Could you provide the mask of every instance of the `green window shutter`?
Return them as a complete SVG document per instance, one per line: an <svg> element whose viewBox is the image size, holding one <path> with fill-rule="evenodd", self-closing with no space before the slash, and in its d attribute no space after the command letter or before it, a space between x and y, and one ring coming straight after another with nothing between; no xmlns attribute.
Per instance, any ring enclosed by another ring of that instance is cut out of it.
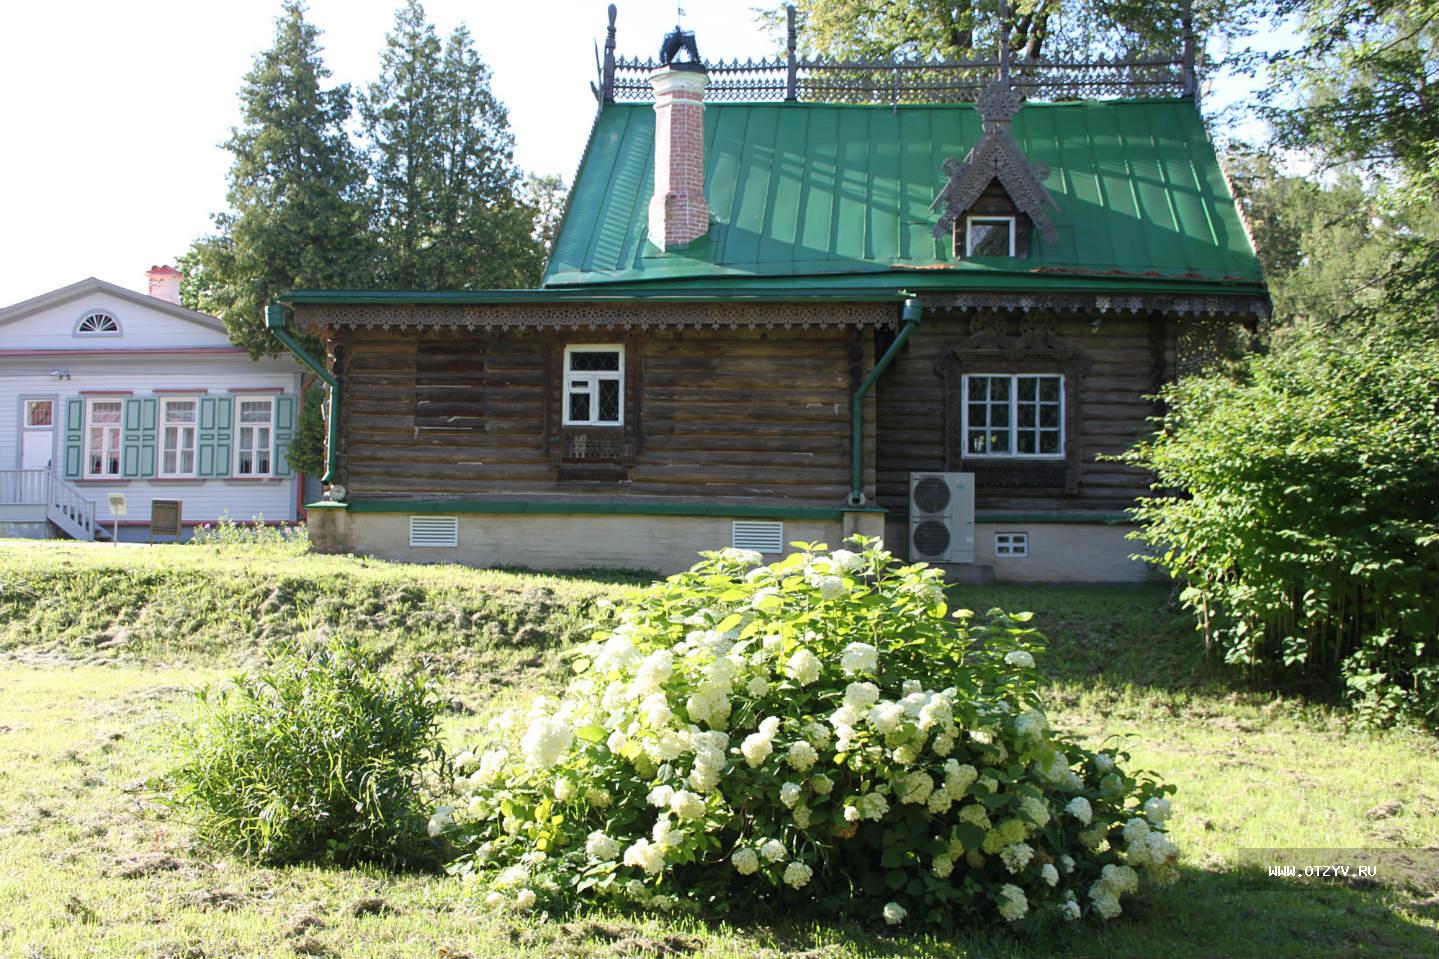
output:
<svg viewBox="0 0 1439 959"><path fill-rule="evenodd" d="M295 428L295 419L296 397L288 394L282 394L275 397L275 423L274 427L275 447L274 476L291 477L293 473L288 462L288 452Z"/></svg>
<svg viewBox="0 0 1439 959"><path fill-rule="evenodd" d="M122 475L127 478L146 478L155 476L156 466L158 400L154 397L125 399L123 427L122 456Z"/></svg>
<svg viewBox="0 0 1439 959"><path fill-rule="evenodd" d="M197 440L198 456L197 475L210 477L230 475L232 447L232 399L228 397L203 397L200 402L198 435Z"/></svg>
<svg viewBox="0 0 1439 959"><path fill-rule="evenodd" d="M82 472L84 426L84 400L80 398L71 398L66 401L65 414L64 449L64 476L68 479L80 479Z"/></svg>

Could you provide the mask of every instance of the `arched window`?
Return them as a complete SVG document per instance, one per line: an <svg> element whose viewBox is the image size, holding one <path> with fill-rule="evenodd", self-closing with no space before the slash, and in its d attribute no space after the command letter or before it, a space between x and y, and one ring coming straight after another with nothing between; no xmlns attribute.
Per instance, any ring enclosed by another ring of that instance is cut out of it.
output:
<svg viewBox="0 0 1439 959"><path fill-rule="evenodd" d="M118 322L112 315L103 311L91 311L81 318L75 329L76 335L120 335L120 328Z"/></svg>

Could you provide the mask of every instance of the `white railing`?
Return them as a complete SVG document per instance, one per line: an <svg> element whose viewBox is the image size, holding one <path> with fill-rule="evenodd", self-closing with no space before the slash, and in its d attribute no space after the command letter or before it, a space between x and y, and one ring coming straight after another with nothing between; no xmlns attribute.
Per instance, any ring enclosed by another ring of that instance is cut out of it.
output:
<svg viewBox="0 0 1439 959"><path fill-rule="evenodd" d="M50 494L46 502L48 518L67 533L77 539L90 540L95 539L95 505L57 475L50 477Z"/></svg>
<svg viewBox="0 0 1439 959"><path fill-rule="evenodd" d="M0 469L0 505L39 505L47 503L51 481L51 475L49 469Z"/></svg>

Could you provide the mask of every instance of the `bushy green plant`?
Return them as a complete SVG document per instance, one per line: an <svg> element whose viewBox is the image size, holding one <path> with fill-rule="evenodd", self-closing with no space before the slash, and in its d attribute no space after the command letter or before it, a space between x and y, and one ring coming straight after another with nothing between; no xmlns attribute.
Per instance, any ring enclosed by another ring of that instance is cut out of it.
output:
<svg viewBox="0 0 1439 959"><path fill-rule="evenodd" d="M1152 548L1152 559L1186 584L1180 598L1195 613L1205 640L1264 683L1320 690L1343 688L1364 723L1385 725L1404 718L1439 724L1439 352L1433 340L1371 330L1364 334L1302 339L1274 355L1252 359L1244 379L1213 376L1180 380L1162 392L1168 411L1157 434L1126 454L1125 461L1156 473L1158 495L1141 500L1133 515L1143 524L1136 536Z"/></svg>
<svg viewBox="0 0 1439 959"><path fill-rule="evenodd" d="M1159 883L1174 879L1177 851L1163 832L1172 788L1120 769L1124 754L1090 752L1054 734L1039 707L1038 637L1021 614L949 612L938 568L900 565L873 540L855 539L857 552L811 545L769 566L753 551L724 550L645 592L580 650L564 700L537 699L526 717L500 716L487 744L457 758L459 800L441 820L470 851L451 868L487 889L491 903L557 909L584 900L718 913L739 900L798 905L900 925L944 924L997 917L1022 927L1090 914L1109 919L1145 873Z"/></svg>
<svg viewBox="0 0 1439 959"><path fill-rule="evenodd" d="M231 686L201 690L198 719L181 732L180 761L167 780L173 802L193 820L203 841L272 863L307 861L342 863L372 862L396 866L422 865L429 860L427 777L447 768L437 724L441 705L422 677L384 675L377 660L352 641L333 639L324 644L285 652L257 676L236 675Z"/></svg>

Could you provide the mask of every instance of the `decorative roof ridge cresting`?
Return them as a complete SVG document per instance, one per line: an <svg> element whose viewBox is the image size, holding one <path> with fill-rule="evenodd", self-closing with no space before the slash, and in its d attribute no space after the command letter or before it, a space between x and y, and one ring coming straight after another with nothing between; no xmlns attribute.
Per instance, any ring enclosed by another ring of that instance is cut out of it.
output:
<svg viewBox="0 0 1439 959"><path fill-rule="evenodd" d="M799 58L794 7L786 6L787 35L785 55L776 57L709 61L702 65L711 78L705 95L708 101L758 102L775 101L845 104L928 104L975 102L1008 55L967 59L861 59ZM1023 60L1014 66L1009 80L1026 100L1055 100L1172 97L1197 97L1196 41L1190 0L1182 0L1181 17L1183 42L1180 50L1172 55L1131 58L1100 57L1082 61ZM662 65L655 60L615 56L615 5L610 4L603 59L597 64L597 81L591 87L601 108L615 102L649 102L654 96L647 78Z"/></svg>

